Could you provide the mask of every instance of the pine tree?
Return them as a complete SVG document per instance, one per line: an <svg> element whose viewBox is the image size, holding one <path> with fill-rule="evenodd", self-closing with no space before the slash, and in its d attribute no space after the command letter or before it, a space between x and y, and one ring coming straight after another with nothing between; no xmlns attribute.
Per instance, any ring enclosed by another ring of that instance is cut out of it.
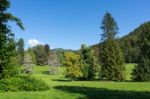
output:
<svg viewBox="0 0 150 99"><path fill-rule="evenodd" d="M25 54L24 47L24 40L22 38L18 40L17 44L17 48L18 60L20 65L24 64L24 52Z"/></svg>
<svg viewBox="0 0 150 99"><path fill-rule="evenodd" d="M111 15L111 14L107 12L104 16L102 21L102 25L101 28L103 31L103 33L101 35L101 40L103 41L109 39L115 39L115 37L118 32L118 28L117 24L114 19Z"/></svg>
<svg viewBox="0 0 150 99"><path fill-rule="evenodd" d="M98 62L95 56L94 55L94 51L90 48L85 45L81 45L80 55L81 55L82 62L83 66L82 70L83 74L83 78L82 76L83 79L91 80L95 78L96 74L99 70L100 69L98 63Z"/></svg>
<svg viewBox="0 0 150 99"><path fill-rule="evenodd" d="M133 80L138 81L150 81L150 23L143 23L145 24L141 25L139 39L140 47L140 51L139 60L138 64L133 71L132 76Z"/></svg>
<svg viewBox="0 0 150 99"><path fill-rule="evenodd" d="M100 58L101 68L100 77L103 78L110 80L120 81L124 80L125 77L124 76L125 67L124 66L125 63L123 53L120 47L120 46L116 40L115 37L118 32L118 29L117 24L114 19L111 15L110 13L106 13L102 22L102 27L100 28L104 31L103 32L101 36L102 36L101 40L102 38L103 44L101 45Z"/></svg>
<svg viewBox="0 0 150 99"><path fill-rule="evenodd" d="M13 21L16 22L17 25L22 29L24 29L20 20L21 19L19 19L6 11L10 6L10 2L7 0L0 0L0 78L9 78L9 77L14 75L14 65L13 67L11 59L14 57L15 53L15 48L14 35L11 30L10 26L8 24L9 21Z"/></svg>

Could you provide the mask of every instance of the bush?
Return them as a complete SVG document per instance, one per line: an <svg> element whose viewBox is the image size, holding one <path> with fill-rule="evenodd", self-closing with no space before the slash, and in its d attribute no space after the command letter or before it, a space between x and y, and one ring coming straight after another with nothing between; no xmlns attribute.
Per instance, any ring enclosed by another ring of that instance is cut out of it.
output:
<svg viewBox="0 0 150 99"><path fill-rule="evenodd" d="M12 91L44 91L49 89L48 85L44 82L40 80L38 80L32 77L28 76L17 76L19 77L15 77L8 79L4 79L0 80L0 90L1 92Z"/></svg>

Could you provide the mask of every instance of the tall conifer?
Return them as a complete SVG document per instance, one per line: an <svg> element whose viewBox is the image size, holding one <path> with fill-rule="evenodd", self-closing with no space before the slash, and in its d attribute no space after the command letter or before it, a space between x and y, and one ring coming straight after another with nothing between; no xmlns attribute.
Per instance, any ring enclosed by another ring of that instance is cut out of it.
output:
<svg viewBox="0 0 150 99"><path fill-rule="evenodd" d="M101 68L100 77L103 78L110 80L120 81L124 80L125 76L124 78L124 69L125 71L124 62L125 64L124 59L123 53L117 41L116 43L116 35L118 32L118 28L117 24L114 19L111 15L110 13L106 13L104 16L103 21L102 19L102 24L101 28L103 31L103 33L101 35L101 39L103 43L101 46L100 56Z"/></svg>

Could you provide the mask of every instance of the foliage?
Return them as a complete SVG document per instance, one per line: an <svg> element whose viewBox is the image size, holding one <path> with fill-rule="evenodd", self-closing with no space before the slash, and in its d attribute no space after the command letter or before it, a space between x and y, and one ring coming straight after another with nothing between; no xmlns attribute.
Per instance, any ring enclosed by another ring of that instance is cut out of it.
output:
<svg viewBox="0 0 150 99"><path fill-rule="evenodd" d="M117 41L120 45L120 46L123 51L124 56L125 58L125 62L128 63L138 63L139 59L138 57L140 53L140 44L139 39L141 31L142 25L141 25L127 35L117 40ZM99 51L100 49L101 51L101 47L100 47L103 43L102 41L100 44L96 44L90 47L93 49L94 49L94 50L95 55L98 59L100 54ZM150 22L146 22L145 24L150 24Z"/></svg>
<svg viewBox="0 0 150 99"><path fill-rule="evenodd" d="M82 78L91 80L95 78L93 77L95 77L97 72L99 72L100 67L99 69L100 65L99 67L98 62L95 56L94 55L94 51L90 49L90 48L85 45L81 45L80 54L81 54L81 58L83 62L83 69L82 67L83 77Z"/></svg>
<svg viewBox="0 0 150 99"><path fill-rule="evenodd" d="M46 65L47 63L47 56L45 51L45 47L42 45L38 45L34 47L33 46L34 53L35 51L36 59L36 64L42 66Z"/></svg>
<svg viewBox="0 0 150 99"><path fill-rule="evenodd" d="M101 28L103 31L102 36L103 44L99 46L101 47L100 54L100 58L101 68L100 77L103 78L110 80L123 81L125 77L124 76L124 72L125 70L124 63L125 65L123 53L118 42L116 42L115 37L118 32L118 29L117 24L114 19L111 15L112 14L106 13L104 16L102 23L102 27Z"/></svg>
<svg viewBox="0 0 150 99"><path fill-rule="evenodd" d="M125 77L124 76L125 67L124 66L124 59L123 54L119 46L118 42L117 42L113 40L109 40L111 41L104 42L102 46L103 50L101 52L101 67L102 65L100 75L101 78L105 78L109 80L113 80L120 81L124 80Z"/></svg>
<svg viewBox="0 0 150 99"><path fill-rule="evenodd" d="M0 91L42 91L47 90L49 89L48 85L44 82L40 80L38 80L32 77L28 76L20 76L16 77L13 77L8 79L4 79L0 80L0 86L1 84L0 89Z"/></svg>
<svg viewBox="0 0 150 99"><path fill-rule="evenodd" d="M140 30L141 32L139 36L140 49L139 60L138 64L134 70L133 73L133 79L136 81L150 81L150 23L145 23L142 25L141 26Z"/></svg>
<svg viewBox="0 0 150 99"><path fill-rule="evenodd" d="M24 29L20 20L21 19L19 19L11 14L6 12L7 8L11 7L10 6L10 4L8 0L0 0L0 78L9 78L9 77L14 75L12 71L14 71L14 67L11 63L11 58L15 56L15 48L14 35L11 30L10 26L7 24L9 21L13 21L16 22L17 25L22 29Z"/></svg>
<svg viewBox="0 0 150 99"><path fill-rule="evenodd" d="M119 42L124 54L126 63L137 63L138 61L139 47L138 38L138 34L139 36L138 30L136 30L134 31L128 35L118 40L118 42Z"/></svg>
<svg viewBox="0 0 150 99"><path fill-rule="evenodd" d="M24 47L24 40L22 38L18 40L17 45L17 51L19 64L22 65L24 62L24 52L25 54Z"/></svg>
<svg viewBox="0 0 150 99"><path fill-rule="evenodd" d="M44 44L46 45L43 47L45 47L46 59L46 65L48 65L50 54L50 48L48 44Z"/></svg>
<svg viewBox="0 0 150 99"><path fill-rule="evenodd" d="M111 14L107 12L104 16L102 22L101 30L102 28L103 32L103 34L102 32L101 37L102 41L108 39L115 39L115 35L118 33L118 29L117 24L114 19L111 15Z"/></svg>
<svg viewBox="0 0 150 99"><path fill-rule="evenodd" d="M49 65L54 66L63 66L63 61L64 63L65 59L64 53L67 52L77 52L72 50L66 50L61 48L58 48L50 50L50 55L49 59L50 57L49 61Z"/></svg>
<svg viewBox="0 0 150 99"><path fill-rule="evenodd" d="M51 51L50 53L49 62L48 62L50 66L60 66L60 59L57 52Z"/></svg>
<svg viewBox="0 0 150 99"><path fill-rule="evenodd" d="M31 48L27 48L29 49L26 51L27 54L28 52L30 56L33 64L36 64L36 56L33 49Z"/></svg>
<svg viewBox="0 0 150 99"><path fill-rule="evenodd" d="M44 97L44 99L68 99L111 99L149 99L150 97L150 82L132 82L131 79L127 82L123 82L105 81L75 81L71 82L69 78L65 78L63 74L64 70L65 70L63 66L57 68L61 72L57 75L51 75L43 74L43 72L49 70L49 66L43 66L45 67L38 66L34 66L34 72L32 76L42 80L43 81L45 81L50 87L50 89L46 91L26 92L8 92L0 93L0 99L40 99ZM129 67L134 67L135 64L126 64L126 68L127 76L131 77L129 76L132 76L127 74L130 74L132 70L133 69Z"/></svg>
<svg viewBox="0 0 150 99"><path fill-rule="evenodd" d="M32 58L29 52L26 52L25 55L24 59L24 63L23 68L24 66L23 73L30 74L34 71L32 71L32 67L33 63Z"/></svg>
<svg viewBox="0 0 150 99"><path fill-rule="evenodd" d="M64 66L66 66L66 75L65 73L66 77L69 77L75 79L79 78L83 76L81 69L82 67L81 60L80 56L72 52L67 52L64 54L65 56Z"/></svg>

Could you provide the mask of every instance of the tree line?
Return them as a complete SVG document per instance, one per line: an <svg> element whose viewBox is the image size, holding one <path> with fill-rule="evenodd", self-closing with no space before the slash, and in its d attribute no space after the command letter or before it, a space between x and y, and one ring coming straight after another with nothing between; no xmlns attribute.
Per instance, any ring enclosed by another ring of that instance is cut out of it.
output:
<svg viewBox="0 0 150 99"><path fill-rule="evenodd" d="M125 79L125 62L135 62L139 65L136 65L134 70L133 71L132 75L132 79L136 81L150 81L150 22L147 22L143 24L132 33L131 34L132 37L128 36L125 36L123 40L118 39L116 36L118 33L119 27L118 29L117 23L110 13L107 12L104 16L100 27L103 31L101 34L101 41L99 45L99 49L95 51L94 49L83 44L80 50L75 52L71 51L63 52L60 59L62 59L61 62L66 68L66 74L65 72L66 77L69 77L74 79L91 80L95 79L97 77L101 79L104 79L116 81L124 81ZM34 64L41 65L45 65L49 64L50 50L50 48L48 44L44 45L38 45L34 47L24 50L24 43L23 39L20 39L16 42L14 38L15 36L13 32L12 33L11 28L8 24L9 21L13 21L23 30L25 29L24 28L20 19L7 12L7 8L9 8L10 4L8 0L1 0L0 3L0 79L7 78L11 77L17 74L16 66L18 66L15 64L23 65L25 61L25 57L28 57L27 61L31 61ZM96 56L95 53L100 53ZM137 32L137 34L134 33Z"/></svg>
<svg viewBox="0 0 150 99"><path fill-rule="evenodd" d="M143 24L138 28L136 29L127 36L123 37L123 39L120 39L115 36L118 34L119 27L118 29L117 23L110 13L107 12L104 16L102 22L102 23L100 28L104 31L101 35L101 41L98 45L90 47L86 47L82 45L78 55L71 53L67 53L65 56L66 60L64 65L67 67L66 76L67 77L75 78L77 79L81 79L86 78L84 79L90 80L95 78L97 73L100 74L97 76L101 79L104 79L116 81L124 81L125 79L125 63L128 62L132 62L137 63L132 73L132 79L135 81L150 81L150 30L150 22L147 22Z"/></svg>

